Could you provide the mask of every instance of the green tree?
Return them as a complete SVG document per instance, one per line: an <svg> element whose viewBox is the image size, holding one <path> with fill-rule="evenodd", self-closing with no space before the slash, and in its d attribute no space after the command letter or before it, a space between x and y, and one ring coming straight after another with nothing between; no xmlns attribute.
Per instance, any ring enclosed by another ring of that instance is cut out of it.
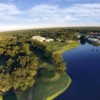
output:
<svg viewBox="0 0 100 100"><path fill-rule="evenodd" d="M0 48L0 54L1 56L4 52L4 49L2 48Z"/></svg>

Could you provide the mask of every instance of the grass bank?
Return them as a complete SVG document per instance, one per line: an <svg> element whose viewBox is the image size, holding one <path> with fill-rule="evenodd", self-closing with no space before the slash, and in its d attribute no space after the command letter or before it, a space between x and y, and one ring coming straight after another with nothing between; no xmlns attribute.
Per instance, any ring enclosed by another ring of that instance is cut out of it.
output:
<svg viewBox="0 0 100 100"><path fill-rule="evenodd" d="M34 100L52 100L58 96L66 90L67 90L67 89L71 83L71 80L69 76L64 72L57 72L55 71L56 74L54 74L56 75L50 78L47 77L47 75L42 75L38 77L36 81L35 86L31 87L33 88L35 89L30 93L32 93L31 98ZM52 42L48 43L48 46L53 50L51 51L58 54L62 54L64 52L77 47L79 46L79 42L77 41L69 41L64 43L62 42ZM21 94L18 95L17 93L17 99L20 100L23 98L26 100L28 100L30 92L30 89L27 90ZM52 65L45 62L42 62L40 68L45 68L50 70L54 70L54 66L52 66ZM52 76L51 74L50 76Z"/></svg>
<svg viewBox="0 0 100 100"><path fill-rule="evenodd" d="M31 89L31 87L26 90L21 92L16 92L17 100L29 100L29 96Z"/></svg>
<svg viewBox="0 0 100 100"><path fill-rule="evenodd" d="M47 78L47 79L42 76L38 77L38 78L34 87L33 98L33 100L51 100L55 98L66 90L69 86L71 82L71 80L68 75L64 72L58 72L58 73L60 77L58 79L58 75L57 77L55 76L54 75L55 79L52 80L52 78Z"/></svg>
<svg viewBox="0 0 100 100"><path fill-rule="evenodd" d="M67 42L52 42L48 44L49 48L51 48L54 53L61 54L64 52L77 47L80 45L78 41L69 41Z"/></svg>
<svg viewBox="0 0 100 100"><path fill-rule="evenodd" d="M52 100L58 96L66 90L67 90L67 89L71 83L71 80L69 76L64 72L60 72L59 74L60 78L56 80L56 77L53 78L55 80L56 81L52 81L51 82L52 78L51 79L48 79L46 80L42 77L37 78L37 79L34 90L34 100ZM64 42L51 42L47 44L49 48L51 48L53 53L61 54L66 51L70 50L79 46L80 45L78 41L70 41L66 42L62 43ZM54 68L55 67L47 63L43 63L41 66L42 69L43 67L49 69L49 70Z"/></svg>
<svg viewBox="0 0 100 100"><path fill-rule="evenodd" d="M71 83L71 80L69 76L67 74L68 80L68 81L64 87L65 88L63 88L55 93L48 97L47 100L53 100L54 99L65 91L67 90Z"/></svg>

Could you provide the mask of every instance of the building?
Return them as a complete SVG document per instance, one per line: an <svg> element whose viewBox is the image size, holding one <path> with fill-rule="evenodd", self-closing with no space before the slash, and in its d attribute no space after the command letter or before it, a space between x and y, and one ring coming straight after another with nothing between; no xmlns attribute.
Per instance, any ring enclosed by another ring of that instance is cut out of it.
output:
<svg viewBox="0 0 100 100"><path fill-rule="evenodd" d="M100 43L100 40L93 38L88 38L88 41L94 43Z"/></svg>
<svg viewBox="0 0 100 100"><path fill-rule="evenodd" d="M51 42L55 40L53 39L47 39L44 41L49 42Z"/></svg>
<svg viewBox="0 0 100 100"><path fill-rule="evenodd" d="M40 36L33 36L32 39L42 42L50 42L55 40L53 39L49 39L48 37L48 39L44 37Z"/></svg>
<svg viewBox="0 0 100 100"><path fill-rule="evenodd" d="M33 36L32 39L42 42L46 40L44 37L38 36Z"/></svg>

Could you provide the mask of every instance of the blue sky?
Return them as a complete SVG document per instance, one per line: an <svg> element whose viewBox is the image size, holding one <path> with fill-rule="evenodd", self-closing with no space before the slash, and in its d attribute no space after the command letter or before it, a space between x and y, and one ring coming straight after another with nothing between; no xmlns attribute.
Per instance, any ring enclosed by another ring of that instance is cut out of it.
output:
<svg viewBox="0 0 100 100"><path fill-rule="evenodd" d="M100 26L100 0L0 0L0 31L4 30L21 29L34 28L43 27L53 27L78 26Z"/></svg>

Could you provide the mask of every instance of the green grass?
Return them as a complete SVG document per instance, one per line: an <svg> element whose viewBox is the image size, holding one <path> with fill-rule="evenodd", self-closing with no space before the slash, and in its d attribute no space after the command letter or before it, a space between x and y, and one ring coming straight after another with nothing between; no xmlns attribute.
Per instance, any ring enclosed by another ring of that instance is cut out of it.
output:
<svg viewBox="0 0 100 100"><path fill-rule="evenodd" d="M31 89L31 87L26 90L22 92L16 92L17 100L24 100L28 100ZM22 98L23 98L24 99L22 99Z"/></svg>
<svg viewBox="0 0 100 100"><path fill-rule="evenodd" d="M77 47L80 45L78 41L71 41L67 42L63 42L65 43L61 42L52 42L48 44L49 48L51 48L54 53L61 54L64 52Z"/></svg>
<svg viewBox="0 0 100 100"><path fill-rule="evenodd" d="M47 100L52 100L61 94L65 91L66 91L70 84L71 84L71 80L69 76L66 74L68 78L67 81L68 79L68 81L64 87L52 95L47 98Z"/></svg>
<svg viewBox="0 0 100 100"><path fill-rule="evenodd" d="M4 100L2 98L2 95L0 95L0 100Z"/></svg>
<svg viewBox="0 0 100 100"><path fill-rule="evenodd" d="M35 85L33 95L33 100L51 100L58 96L59 95L63 92L68 88L70 83L71 83L71 80L68 75L64 72L60 72L58 73L56 72L58 75L53 77L56 79L50 78L52 79L48 78L50 79L47 78L47 79L42 76L38 77L38 78ZM59 77L57 76L59 75Z"/></svg>
<svg viewBox="0 0 100 100"><path fill-rule="evenodd" d="M33 96L34 98L32 99L37 100L51 100L55 98L66 90L69 86L71 82L71 80L68 75L64 72L60 72L60 73L55 72L56 74L56 76L51 77L53 78L48 78L53 75L49 75L51 74L51 72L47 74L47 71L46 73L44 72L41 73L45 73L41 76L43 77L38 77L36 81L36 83L34 87L34 93L33 91L34 96ZM60 42L50 42L48 45L49 48L51 48L53 53L62 54L64 52L77 47L79 46L79 42L77 41L70 41L68 42L64 42L66 43ZM44 64L44 62L42 63L41 64L40 68L47 68L49 70L54 70L55 67L45 62Z"/></svg>

